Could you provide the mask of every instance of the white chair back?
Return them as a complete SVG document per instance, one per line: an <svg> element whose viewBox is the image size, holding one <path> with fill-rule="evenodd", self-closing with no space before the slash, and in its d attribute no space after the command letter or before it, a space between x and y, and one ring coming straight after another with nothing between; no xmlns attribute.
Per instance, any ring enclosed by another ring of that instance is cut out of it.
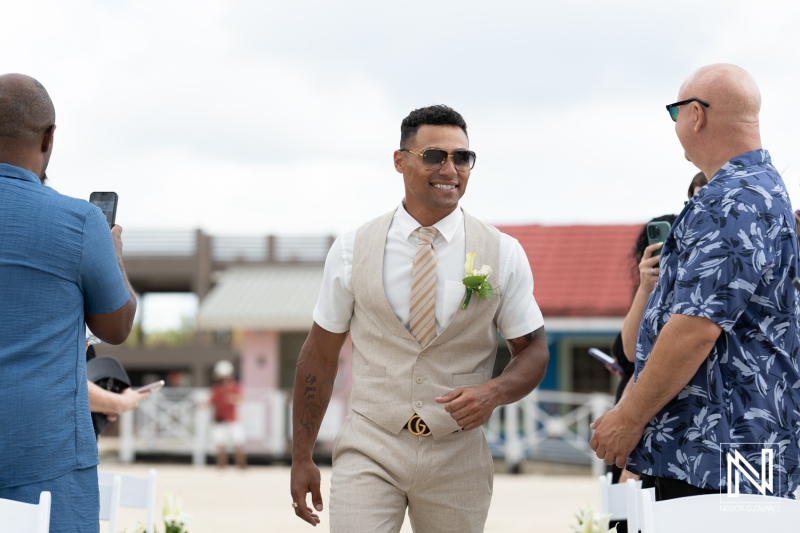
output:
<svg viewBox="0 0 800 533"><path fill-rule="evenodd" d="M48 533L49 531L51 500L51 493L43 490L40 494L39 504L31 504L10 500L0 498L0 529L5 533Z"/></svg>
<svg viewBox="0 0 800 533"><path fill-rule="evenodd" d="M640 529L641 525L642 507L642 494L645 492L651 493L654 500L654 488L641 489L642 482L630 479L625 483L626 489L627 525L628 533L637 533Z"/></svg>
<svg viewBox="0 0 800 533"><path fill-rule="evenodd" d="M147 476L139 476L109 472L98 472L99 482L103 484L112 485L116 477L120 477L120 486L118 507L146 509L147 513L147 519L145 524L147 533L153 533L155 528L156 512L156 469L150 469ZM101 517L102 515L102 499L101 501ZM111 531L116 532L117 528Z"/></svg>
<svg viewBox="0 0 800 533"><path fill-rule="evenodd" d="M122 480L120 475L115 475L111 476L110 480L104 476L98 475L98 479L100 499L100 514L99 519L102 521L108 521L108 532L115 533L118 531L118 519Z"/></svg>
<svg viewBox="0 0 800 533"><path fill-rule="evenodd" d="M625 484L612 484L612 473L608 473L598 478L600 493L600 512L604 514L611 514L610 518L612 525L616 521L628 519L627 490ZM635 481L631 480L637 487L641 488L641 481Z"/></svg>
<svg viewBox="0 0 800 533"><path fill-rule="evenodd" d="M737 497L729 497L724 494L716 494L687 497L655 502L654 491L639 491L642 495L642 533L657 533L681 531L689 533L714 531L725 532L756 531L791 531L796 529L800 523L800 501L772 496L742 494Z"/></svg>

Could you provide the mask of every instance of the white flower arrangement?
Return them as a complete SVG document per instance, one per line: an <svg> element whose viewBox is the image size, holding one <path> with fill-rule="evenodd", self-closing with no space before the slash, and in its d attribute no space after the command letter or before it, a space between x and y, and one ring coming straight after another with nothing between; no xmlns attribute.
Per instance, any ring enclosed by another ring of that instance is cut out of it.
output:
<svg viewBox="0 0 800 533"><path fill-rule="evenodd" d="M191 519L189 515L183 512L182 507L182 502L181 498L174 499L172 493L165 493L165 505L162 513L165 529L165 533L188 533L188 528L191 523Z"/></svg>
<svg viewBox="0 0 800 533"><path fill-rule="evenodd" d="M572 526L571 531L574 533L617 533L616 524L613 528L609 529L610 514L596 514L593 508L589 507L585 509L581 509L575 516L579 524Z"/></svg>
<svg viewBox="0 0 800 533"><path fill-rule="evenodd" d="M179 498L175 499L171 493L165 493L165 503L162 514L165 529L165 533L188 533L188 527L191 523L191 517L182 511L182 500ZM152 532L147 532L144 524L138 523L133 529L125 528L121 533L157 533L158 529Z"/></svg>

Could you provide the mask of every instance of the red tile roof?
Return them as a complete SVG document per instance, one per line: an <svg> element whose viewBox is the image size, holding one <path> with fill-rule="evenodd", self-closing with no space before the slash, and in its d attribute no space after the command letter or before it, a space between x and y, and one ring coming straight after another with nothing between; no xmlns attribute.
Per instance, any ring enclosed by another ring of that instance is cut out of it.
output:
<svg viewBox="0 0 800 533"><path fill-rule="evenodd" d="M517 239L526 252L534 275L534 295L545 317L625 317L632 299L632 282L628 256L643 225L589 225L555 226L529 225L525 226L497 226L502 231Z"/></svg>

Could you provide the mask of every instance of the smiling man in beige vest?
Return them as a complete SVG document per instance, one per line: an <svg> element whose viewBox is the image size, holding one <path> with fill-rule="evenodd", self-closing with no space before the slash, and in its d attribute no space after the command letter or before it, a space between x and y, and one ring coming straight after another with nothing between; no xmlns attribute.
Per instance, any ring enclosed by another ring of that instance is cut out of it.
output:
<svg viewBox="0 0 800 533"><path fill-rule="evenodd" d="M533 297L533 279L526 255L516 240L481 222L459 208L474 162L462 116L445 105L417 109L402 121L400 148L394 152L394 166L404 179L405 197L400 207L337 239L327 257L323 285L314 314L314 323L298 359L293 405L292 504L298 517L317 526L323 504L320 492L320 473L312 459L313 446L332 392L340 351L348 332L352 335L353 355L352 409L335 441L331 496L331 533L398 533L407 510L415 533L483 532L492 494L493 463L481 426L498 406L520 400L542 381L548 357L542 315ZM486 281L494 287L494 295L473 293L465 307L465 255L475 252L476 264L492 267ZM513 357L501 376L491 379L499 332L507 341ZM313 508L306 504L310 492Z"/></svg>

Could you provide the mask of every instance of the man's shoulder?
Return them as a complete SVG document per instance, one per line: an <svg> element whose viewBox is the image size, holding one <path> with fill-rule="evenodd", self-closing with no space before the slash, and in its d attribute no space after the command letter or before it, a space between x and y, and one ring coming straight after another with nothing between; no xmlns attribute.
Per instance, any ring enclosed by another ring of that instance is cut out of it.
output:
<svg viewBox="0 0 800 533"><path fill-rule="evenodd" d="M349 232L353 234L360 233L370 228L383 223L390 222L396 212L396 208L395 208L362 224L357 228Z"/></svg>
<svg viewBox="0 0 800 533"><path fill-rule="evenodd" d="M33 232L39 229L56 238L67 237L62 235L59 229L69 229L68 235L75 235L74 231L83 232L87 218L94 214L105 220L101 212L94 206L87 201L71 197L60 193L50 187L37 184L32 184L18 192L7 202L3 203L3 214L23 223Z"/></svg>
<svg viewBox="0 0 800 533"><path fill-rule="evenodd" d="M357 241L361 241L370 235L369 239L381 237L385 239L385 233L391 225L397 209L393 210L383 214L363 224L353 231L343 234L340 238L344 247L351 243L353 244Z"/></svg>
<svg viewBox="0 0 800 533"><path fill-rule="evenodd" d="M502 240L510 239L515 242L517 241L505 233L504 234L494 226L485 222L482 220L472 215L467 211L462 208L462 211L464 216L465 224L470 223L487 232L493 236Z"/></svg>
<svg viewBox="0 0 800 533"><path fill-rule="evenodd" d="M691 200L687 216L695 222L699 219L705 220L714 225L719 225L719 219L735 216L739 222L749 219L757 220L762 218L765 213L777 214L782 213L792 219L791 206L785 186L777 171L761 168L753 168L751 172L714 178Z"/></svg>
<svg viewBox="0 0 800 533"><path fill-rule="evenodd" d="M729 199L744 196L766 197L768 195L773 197L785 195L786 191L784 182L778 171L770 165L754 165L740 168L726 175L714 177L697 195L705 199L716 198L724 198Z"/></svg>
<svg viewBox="0 0 800 533"><path fill-rule="evenodd" d="M51 213L53 217L66 217L73 216L83 220L92 210L97 208L87 201L65 195L47 186L41 187L40 198L41 202Z"/></svg>
<svg viewBox="0 0 800 533"><path fill-rule="evenodd" d="M54 190L46 186L53 198L53 201L64 207L64 209L75 213L84 216L98 208L86 200L65 195Z"/></svg>
<svg viewBox="0 0 800 533"><path fill-rule="evenodd" d="M490 224L476 217L470 213L465 209L462 208L462 212L466 221L468 218L472 222L477 224L491 231L496 232L500 232L497 228Z"/></svg>

